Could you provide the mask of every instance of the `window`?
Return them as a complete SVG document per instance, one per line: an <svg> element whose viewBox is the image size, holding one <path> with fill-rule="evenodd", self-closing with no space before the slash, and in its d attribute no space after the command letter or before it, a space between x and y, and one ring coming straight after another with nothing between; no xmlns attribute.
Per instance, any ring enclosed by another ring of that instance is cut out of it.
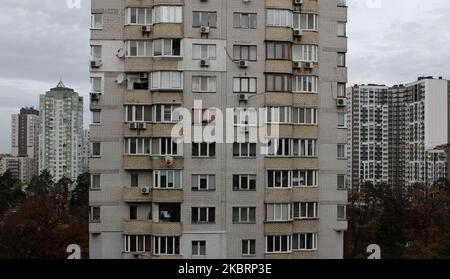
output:
<svg viewBox="0 0 450 279"><path fill-rule="evenodd" d="M129 219L132 220L136 220L137 218L137 206L130 206L129 209Z"/></svg>
<svg viewBox="0 0 450 279"><path fill-rule="evenodd" d="M267 204L266 207L266 221L271 222L280 222L291 221L292 219L292 215L291 208L292 210L292 205L287 203L285 204L280 203L278 204Z"/></svg>
<svg viewBox="0 0 450 279"><path fill-rule="evenodd" d="M293 78L293 82L292 91L296 93L318 93L318 77L316 76L294 76Z"/></svg>
<svg viewBox="0 0 450 279"><path fill-rule="evenodd" d="M100 124L101 122L101 111L97 110L93 110L95 111L92 111L92 123L95 124Z"/></svg>
<svg viewBox="0 0 450 279"><path fill-rule="evenodd" d="M271 92L290 92L291 90L291 83L292 83L290 75L276 74L266 74L266 91Z"/></svg>
<svg viewBox="0 0 450 279"><path fill-rule="evenodd" d="M256 159L256 143L233 143L233 156L236 157L255 157Z"/></svg>
<svg viewBox="0 0 450 279"><path fill-rule="evenodd" d="M182 154L182 151L178 149L178 144L171 138L153 138L152 140L151 153L152 155L157 156L165 156L169 155L173 156L177 156Z"/></svg>
<svg viewBox="0 0 450 279"><path fill-rule="evenodd" d="M233 207L232 212L232 219L233 223L237 224L238 223L255 223L256 221L256 207Z"/></svg>
<svg viewBox="0 0 450 279"><path fill-rule="evenodd" d="M192 241L192 256L205 256L206 254L206 241Z"/></svg>
<svg viewBox="0 0 450 279"><path fill-rule="evenodd" d="M314 219L318 218L318 203L316 202L297 202L295 203L294 204L294 209L293 217L296 219Z"/></svg>
<svg viewBox="0 0 450 279"><path fill-rule="evenodd" d="M126 105L125 108L125 121L128 122L150 122L152 119L152 107L148 105L149 106L143 105Z"/></svg>
<svg viewBox="0 0 450 279"><path fill-rule="evenodd" d="M318 185L318 171L316 170L296 170L292 171L292 186L295 187L317 187Z"/></svg>
<svg viewBox="0 0 450 279"><path fill-rule="evenodd" d="M151 250L151 236L149 235L124 235L124 252L150 252Z"/></svg>
<svg viewBox="0 0 450 279"><path fill-rule="evenodd" d="M197 125L215 125L216 113L215 109L205 109L207 108L199 109L194 109L196 108L192 109L192 124Z"/></svg>
<svg viewBox="0 0 450 279"><path fill-rule="evenodd" d="M257 14L255 13L234 13L234 17L233 24L234 28L239 28L256 29L257 27Z"/></svg>
<svg viewBox="0 0 450 279"><path fill-rule="evenodd" d="M99 190L101 188L100 179L101 176L97 174L93 174L91 177L91 187L89 187L93 190Z"/></svg>
<svg viewBox="0 0 450 279"><path fill-rule="evenodd" d="M299 45L294 45L293 48L292 53L293 57L292 59L293 61L306 62L318 62L318 46L316 45L306 45L303 44Z"/></svg>
<svg viewBox="0 0 450 279"><path fill-rule="evenodd" d="M275 236L266 236L266 253L285 253L290 252L292 251L291 242L291 236L289 235L277 235Z"/></svg>
<svg viewBox="0 0 450 279"><path fill-rule="evenodd" d="M337 34L338 36L342 36L345 37L346 35L346 22L338 22L337 25Z"/></svg>
<svg viewBox="0 0 450 279"><path fill-rule="evenodd" d="M91 206L90 209L90 222L100 222L101 218L100 217L100 207L98 206Z"/></svg>
<svg viewBox="0 0 450 279"><path fill-rule="evenodd" d="M217 86L216 77L214 76L193 76L192 79L192 91L198 93L212 93L217 91L216 86Z"/></svg>
<svg viewBox="0 0 450 279"><path fill-rule="evenodd" d="M346 218L346 205L338 205L337 208L337 219L340 220L346 220L347 216Z"/></svg>
<svg viewBox="0 0 450 279"><path fill-rule="evenodd" d="M215 60L216 58L216 45L212 44L193 44L193 53L192 55L194 60L206 59L209 60Z"/></svg>
<svg viewBox="0 0 450 279"><path fill-rule="evenodd" d="M150 8L138 8L132 7L134 8L127 8L126 10L127 24L132 25L151 25L152 23L152 9Z"/></svg>
<svg viewBox="0 0 450 279"><path fill-rule="evenodd" d="M182 187L182 171L180 170L155 170L154 173L154 188L173 189L181 189Z"/></svg>
<svg viewBox="0 0 450 279"><path fill-rule="evenodd" d="M192 143L192 156L195 157L215 157L215 152L216 144L214 143L209 143L203 142L201 143Z"/></svg>
<svg viewBox="0 0 450 279"><path fill-rule="evenodd" d="M193 14L193 27L209 26L210 27L215 28L217 24L217 12L194 11Z"/></svg>
<svg viewBox="0 0 450 279"><path fill-rule="evenodd" d="M337 53L337 66L340 67L346 67L346 54L344 53Z"/></svg>
<svg viewBox="0 0 450 279"><path fill-rule="evenodd" d="M340 97L346 97L346 84L344 83L338 83L337 86L337 96Z"/></svg>
<svg viewBox="0 0 450 279"><path fill-rule="evenodd" d="M290 172L287 170L268 170L268 187L271 188L286 188L291 187L290 183Z"/></svg>
<svg viewBox="0 0 450 279"><path fill-rule="evenodd" d="M153 40L153 56L156 57L179 57L181 54L181 40L179 39L155 39L157 40Z"/></svg>
<svg viewBox="0 0 450 279"><path fill-rule="evenodd" d="M153 254L158 255L179 255L180 253L180 237L176 236L154 236L153 239Z"/></svg>
<svg viewBox="0 0 450 279"><path fill-rule="evenodd" d="M127 50L126 56L129 57L143 57L147 56L147 41L128 41L126 42Z"/></svg>
<svg viewBox="0 0 450 279"><path fill-rule="evenodd" d="M233 121L235 126L240 127L255 127L257 126L257 122L258 112L255 108L234 108L234 119Z"/></svg>
<svg viewBox="0 0 450 279"><path fill-rule="evenodd" d="M150 155L150 148L152 140L153 139L147 138L125 138L124 141L124 151L125 155Z"/></svg>
<svg viewBox="0 0 450 279"><path fill-rule="evenodd" d="M256 93L257 89L257 79L252 77L235 77L234 79L233 92L236 93Z"/></svg>
<svg viewBox="0 0 450 279"><path fill-rule="evenodd" d="M91 17L91 29L99 29L97 30L103 29L103 14L98 14L98 13L96 14L92 14Z"/></svg>
<svg viewBox="0 0 450 279"><path fill-rule="evenodd" d="M315 233L296 233L298 234L293 234L292 240L293 244L293 250L304 251L312 251L317 250L317 234Z"/></svg>
<svg viewBox="0 0 450 279"><path fill-rule="evenodd" d="M256 61L257 59L257 46L255 45L234 45L233 48L233 60L237 61L238 60Z"/></svg>
<svg viewBox="0 0 450 279"><path fill-rule="evenodd" d="M95 157L100 157L101 155L101 143L99 142L93 142L92 145L92 156Z"/></svg>
<svg viewBox="0 0 450 279"><path fill-rule="evenodd" d="M266 59L277 60L290 60L291 58L291 46L289 43L277 42L269 42L267 43L266 44Z"/></svg>
<svg viewBox="0 0 450 279"><path fill-rule="evenodd" d="M307 157L312 157L316 156L316 139L270 139L269 144L268 156L286 156Z"/></svg>
<svg viewBox="0 0 450 279"><path fill-rule="evenodd" d="M148 90L149 88L149 82L148 73L146 72L143 72L139 73L131 73L127 74L127 88L130 90Z"/></svg>
<svg viewBox="0 0 450 279"><path fill-rule="evenodd" d="M294 29L299 29L307 31L317 31L318 29L318 16L317 14L307 13L294 13L293 18L293 25Z"/></svg>
<svg viewBox="0 0 450 279"><path fill-rule="evenodd" d="M139 175L137 174L131 174L130 176L131 184L130 182L131 187L139 187Z"/></svg>
<svg viewBox="0 0 450 279"><path fill-rule="evenodd" d="M267 9L267 26L278 27L292 27L293 25L293 16L292 11L288 10L276 9Z"/></svg>
<svg viewBox="0 0 450 279"><path fill-rule="evenodd" d="M338 174L337 177L337 189L339 190L346 189L346 175L342 174Z"/></svg>
<svg viewBox="0 0 450 279"><path fill-rule="evenodd" d="M182 23L182 7L180 6L155 6L154 9L154 23Z"/></svg>
<svg viewBox="0 0 450 279"><path fill-rule="evenodd" d="M153 118L155 122L160 123L167 123L176 122L180 121L181 117L181 115L175 110L181 107L179 106L181 105L160 104L153 106L154 110L154 116Z"/></svg>
<svg viewBox="0 0 450 279"><path fill-rule="evenodd" d="M296 107L292 108L292 123L296 124L309 125L317 125L318 123L318 119L317 115L318 109L314 108L294 108Z"/></svg>
<svg viewBox="0 0 450 279"><path fill-rule="evenodd" d="M252 256L256 255L256 240L252 239L253 240L242 240L242 255L245 256Z"/></svg>
<svg viewBox="0 0 450 279"><path fill-rule="evenodd" d="M346 159L346 145L344 144L338 144L337 147L337 158L340 159Z"/></svg>
<svg viewBox="0 0 450 279"><path fill-rule="evenodd" d="M236 191L256 191L256 175L233 175L233 190Z"/></svg>
<svg viewBox="0 0 450 279"><path fill-rule="evenodd" d="M291 123L291 108L289 107L268 107L266 113L267 111L267 123L278 124L287 124Z"/></svg>
<svg viewBox="0 0 450 279"><path fill-rule="evenodd" d="M103 90L102 77L91 77L91 92L94 93L102 93Z"/></svg>
<svg viewBox="0 0 450 279"><path fill-rule="evenodd" d="M346 122L346 113L338 113L337 116L337 124L338 128L345 128L347 127Z"/></svg>
<svg viewBox="0 0 450 279"><path fill-rule="evenodd" d="M151 83L151 89L154 90L182 90L183 88L183 77L182 72L174 71L159 71L155 72L152 72L151 75L152 82Z"/></svg>
<svg viewBox="0 0 450 279"><path fill-rule="evenodd" d="M94 60L98 60L102 58L102 46L100 45L92 45L91 48L91 59Z"/></svg>
<svg viewBox="0 0 450 279"><path fill-rule="evenodd" d="M215 223L215 208L213 207L193 207L192 210L192 222L193 224L206 223Z"/></svg>
<svg viewBox="0 0 450 279"><path fill-rule="evenodd" d="M215 191L216 187L215 182L215 175L192 175L191 185L192 189L192 191Z"/></svg>

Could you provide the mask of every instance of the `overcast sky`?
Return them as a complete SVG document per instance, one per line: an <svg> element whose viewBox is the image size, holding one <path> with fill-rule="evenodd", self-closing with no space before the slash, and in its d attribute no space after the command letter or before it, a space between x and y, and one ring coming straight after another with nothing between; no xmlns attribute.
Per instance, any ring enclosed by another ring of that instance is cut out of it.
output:
<svg viewBox="0 0 450 279"><path fill-rule="evenodd" d="M81 0L81 8L68 8L66 0L1 0L0 19L0 86L0 153L10 153L10 114L17 113L21 106L38 106L39 95L44 93L50 88L56 86L61 75L66 86L73 88L85 97L85 125L89 122L88 102L89 82L89 40L90 0ZM418 76L427 75L442 76L450 79L450 33L448 29L450 25L450 1L444 0L350 0L348 29L349 43L348 65L349 69L349 84L360 83L383 83L388 85L413 81Z"/></svg>

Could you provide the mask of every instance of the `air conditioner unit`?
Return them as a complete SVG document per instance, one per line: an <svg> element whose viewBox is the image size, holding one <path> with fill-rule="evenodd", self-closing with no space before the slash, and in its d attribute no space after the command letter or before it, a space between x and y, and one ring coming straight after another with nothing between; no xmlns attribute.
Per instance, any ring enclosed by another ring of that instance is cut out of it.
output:
<svg viewBox="0 0 450 279"><path fill-rule="evenodd" d="M137 128L137 123L136 122L132 122L130 123L129 124L129 129L132 130L137 130L138 126Z"/></svg>
<svg viewBox="0 0 450 279"><path fill-rule="evenodd" d="M208 26L201 26L200 29L201 34L209 34L210 30L210 27Z"/></svg>
<svg viewBox="0 0 450 279"><path fill-rule="evenodd" d="M94 68L98 68L102 66L102 61L99 59L93 59L95 60L91 60L91 67Z"/></svg>
<svg viewBox="0 0 450 279"><path fill-rule="evenodd" d="M301 67L301 62L295 61L293 63L293 68L296 69L300 69Z"/></svg>
<svg viewBox="0 0 450 279"><path fill-rule="evenodd" d="M90 93L91 100L94 101L98 101L101 94L102 93L91 92L93 93Z"/></svg>
<svg viewBox="0 0 450 279"><path fill-rule="evenodd" d="M141 189L141 193L144 195L149 195L150 193L150 187L146 186L147 187L142 187Z"/></svg>
<svg viewBox="0 0 450 279"><path fill-rule="evenodd" d="M239 67L242 68L248 68L248 61L246 60L240 60L239 63Z"/></svg>
<svg viewBox="0 0 450 279"><path fill-rule="evenodd" d="M308 69L313 69L314 65L313 62L303 62L303 68Z"/></svg>
<svg viewBox="0 0 450 279"><path fill-rule="evenodd" d="M152 30L152 26L150 25L145 25L141 27L142 32L145 33L150 33Z"/></svg>
<svg viewBox="0 0 450 279"><path fill-rule="evenodd" d="M143 130L147 129L147 123L140 122L142 123L138 123L138 125L137 129L139 130Z"/></svg>
<svg viewBox="0 0 450 279"><path fill-rule="evenodd" d="M304 1L302 0L293 0L293 4L296 5L302 5Z"/></svg>
<svg viewBox="0 0 450 279"><path fill-rule="evenodd" d="M246 94L240 94L239 97L239 101L246 102L249 100L249 96Z"/></svg>
<svg viewBox="0 0 450 279"><path fill-rule="evenodd" d="M200 61L200 66L203 67L209 67L210 63L209 64L209 60L203 59L201 60Z"/></svg>
<svg viewBox="0 0 450 279"><path fill-rule="evenodd" d="M301 29L294 29L293 34L295 37L299 37L303 36L303 30Z"/></svg>
<svg viewBox="0 0 450 279"><path fill-rule="evenodd" d="M342 97L338 97L336 100L336 103L337 107L346 107L347 101L347 99Z"/></svg>

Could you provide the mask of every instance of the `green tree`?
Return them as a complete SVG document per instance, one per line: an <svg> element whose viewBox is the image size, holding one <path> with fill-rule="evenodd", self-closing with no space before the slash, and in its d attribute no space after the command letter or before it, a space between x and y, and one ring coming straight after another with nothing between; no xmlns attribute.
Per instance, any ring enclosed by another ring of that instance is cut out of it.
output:
<svg viewBox="0 0 450 279"><path fill-rule="evenodd" d="M22 183L16 178L12 175L10 171L6 171L3 175L0 176L0 219L4 212L15 205L26 197L22 189Z"/></svg>
<svg viewBox="0 0 450 279"><path fill-rule="evenodd" d="M48 196L53 188L54 184L53 178L51 174L46 170L44 170L39 176L33 177L26 190L27 194L27 196Z"/></svg>
<svg viewBox="0 0 450 279"><path fill-rule="evenodd" d="M72 192L70 202L70 213L74 216L81 220L88 220L89 212L89 199L90 177L90 173L85 173L80 175L77 179L77 184L75 188Z"/></svg>

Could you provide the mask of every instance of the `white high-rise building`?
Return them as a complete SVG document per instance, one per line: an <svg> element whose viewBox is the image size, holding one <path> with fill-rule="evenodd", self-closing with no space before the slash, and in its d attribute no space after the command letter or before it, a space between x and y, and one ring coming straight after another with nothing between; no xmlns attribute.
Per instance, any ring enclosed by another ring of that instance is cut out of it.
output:
<svg viewBox="0 0 450 279"><path fill-rule="evenodd" d="M39 171L48 170L55 180L65 177L75 180L82 171L82 162L81 158L83 146L83 98L78 95L73 89L68 88L60 81L57 86L49 91L44 95L40 95L40 110L41 126L39 138Z"/></svg>

